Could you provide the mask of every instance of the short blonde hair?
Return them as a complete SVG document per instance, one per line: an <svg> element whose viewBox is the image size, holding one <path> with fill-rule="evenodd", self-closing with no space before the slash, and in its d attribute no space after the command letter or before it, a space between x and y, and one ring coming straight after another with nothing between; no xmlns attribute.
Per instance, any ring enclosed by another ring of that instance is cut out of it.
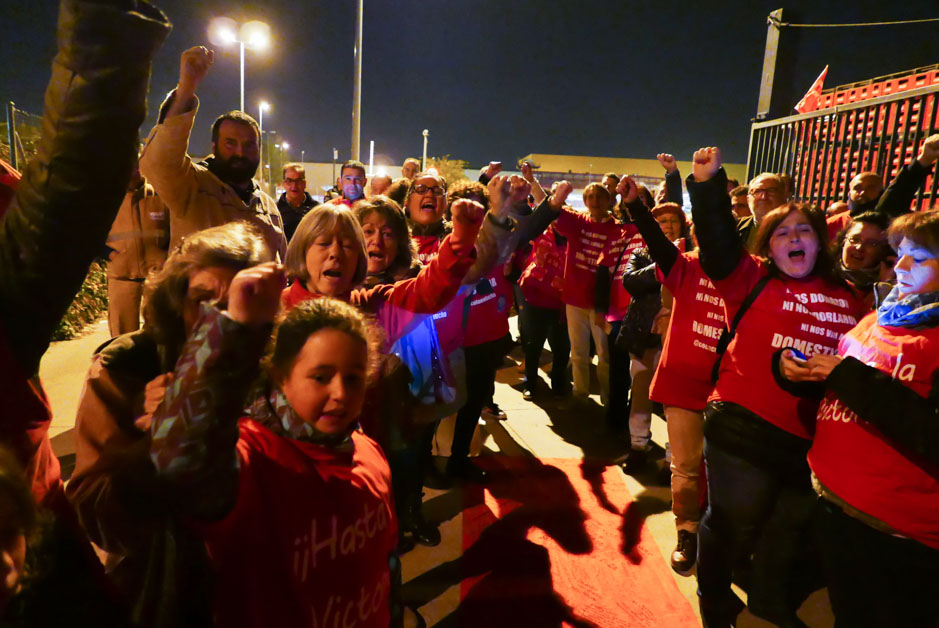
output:
<svg viewBox="0 0 939 628"><path fill-rule="evenodd" d="M321 204L310 211L302 218L287 248L285 266L290 276L305 283L309 280L310 275L306 265L306 256L309 248L318 237L339 234L351 237L358 245L358 259L352 285L357 286L363 282L367 273L367 256L365 240L361 226L352 211L343 205L331 204Z"/></svg>

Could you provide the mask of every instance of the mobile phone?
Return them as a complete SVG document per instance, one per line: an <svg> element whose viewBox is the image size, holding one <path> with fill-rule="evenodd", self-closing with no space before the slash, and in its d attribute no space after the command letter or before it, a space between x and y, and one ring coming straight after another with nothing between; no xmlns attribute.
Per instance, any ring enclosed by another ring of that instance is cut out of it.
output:
<svg viewBox="0 0 939 628"><path fill-rule="evenodd" d="M805 366L808 359L806 355L797 349L790 347L787 349L793 354L792 357L793 361L800 366Z"/></svg>

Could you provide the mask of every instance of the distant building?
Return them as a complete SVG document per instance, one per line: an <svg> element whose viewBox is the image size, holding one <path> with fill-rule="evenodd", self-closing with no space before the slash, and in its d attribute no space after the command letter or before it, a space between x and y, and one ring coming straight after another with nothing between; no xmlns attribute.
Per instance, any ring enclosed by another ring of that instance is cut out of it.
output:
<svg viewBox="0 0 939 628"><path fill-rule="evenodd" d="M656 159L643 159L545 154L531 154L521 158L532 163L536 174L543 187L547 188L557 180L569 180L575 189L582 190L589 182L600 182L605 173L614 172L619 175L627 174L653 189L664 179L664 170ZM746 164L723 164L728 176L737 179L742 183L746 182ZM691 161L677 161L678 166L683 178L691 173Z"/></svg>

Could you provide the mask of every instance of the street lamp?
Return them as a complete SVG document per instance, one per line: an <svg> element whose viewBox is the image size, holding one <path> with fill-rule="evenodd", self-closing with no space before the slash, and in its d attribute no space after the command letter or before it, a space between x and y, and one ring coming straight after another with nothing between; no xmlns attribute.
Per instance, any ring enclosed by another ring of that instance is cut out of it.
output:
<svg viewBox="0 0 939 628"><path fill-rule="evenodd" d="M209 27L209 38L211 43L218 46L225 46L238 43L240 50L240 110L245 112L244 99L244 55L246 47L253 50L264 50L270 43L270 28L266 23L259 21L251 21L239 26L232 18L220 17L212 20Z"/></svg>
<svg viewBox="0 0 939 628"><path fill-rule="evenodd" d="M304 163L305 161L305 150L301 150L301 163Z"/></svg>
<svg viewBox="0 0 939 628"><path fill-rule="evenodd" d="M281 146L283 153L283 157L285 161L288 159L288 154L287 152L289 148L289 144L287 142L283 142L282 141Z"/></svg>
<svg viewBox="0 0 939 628"><path fill-rule="evenodd" d="M429 133L428 129L424 129L422 133L424 139L423 144L422 170L422 171L426 171L427 152L427 148Z"/></svg>
<svg viewBox="0 0 939 628"><path fill-rule="evenodd" d="M265 110L270 110L270 106L268 102L264 101L261 101L258 106L259 114L259 135L260 145L259 149L260 155L260 161L262 165L264 162L264 153L263 146L264 148L263 135L263 115ZM262 180L264 180L265 171L262 166L261 172Z"/></svg>

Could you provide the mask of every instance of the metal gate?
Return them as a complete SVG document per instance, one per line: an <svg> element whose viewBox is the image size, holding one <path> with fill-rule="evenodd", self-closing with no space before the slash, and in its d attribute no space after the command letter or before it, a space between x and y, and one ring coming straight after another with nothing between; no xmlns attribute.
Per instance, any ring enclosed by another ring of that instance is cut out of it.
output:
<svg viewBox="0 0 939 628"><path fill-rule="evenodd" d="M864 171L875 171L889 184L901 166L916 158L924 138L939 131L939 84L784 118L752 123L747 168L748 180L763 172L785 173L793 176L796 200L813 203L825 210L833 201L846 200L848 184L853 176ZM939 208L936 173L929 177L913 203L913 209Z"/></svg>

